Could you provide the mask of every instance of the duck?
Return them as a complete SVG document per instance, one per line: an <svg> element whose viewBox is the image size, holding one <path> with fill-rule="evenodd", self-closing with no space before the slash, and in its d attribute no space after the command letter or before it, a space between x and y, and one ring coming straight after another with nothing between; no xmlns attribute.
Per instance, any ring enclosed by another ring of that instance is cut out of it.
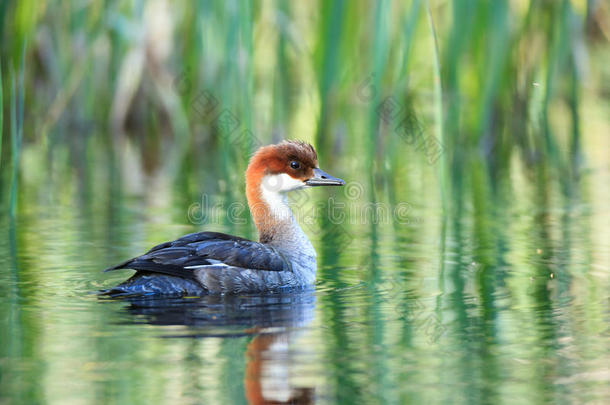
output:
<svg viewBox="0 0 610 405"><path fill-rule="evenodd" d="M330 175L319 168L317 154L313 146L307 142L290 140L260 147L251 157L245 173L246 194L249 210L258 232L258 241L218 232L200 232L188 234L177 239L156 245L144 254L122 262L105 270L131 269L137 271L129 279L99 293L111 296L199 296L207 294L231 294L272 292L311 287L315 283L317 266L315 249L295 218L288 202L287 193L301 189L324 186L343 186L345 181Z"/></svg>

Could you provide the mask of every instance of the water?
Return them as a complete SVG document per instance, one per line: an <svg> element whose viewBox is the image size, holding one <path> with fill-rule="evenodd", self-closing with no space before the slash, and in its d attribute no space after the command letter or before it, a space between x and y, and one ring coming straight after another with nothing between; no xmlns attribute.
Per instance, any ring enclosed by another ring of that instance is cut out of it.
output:
<svg viewBox="0 0 610 405"><path fill-rule="evenodd" d="M446 215L425 190L434 190L434 175L419 170L419 179L396 189L396 201L409 201L403 221L372 219L363 213L369 206L369 187L352 179L344 190L311 190L307 201L296 209L302 220L311 220L301 209L332 198L345 204L340 211L348 215L336 224L327 219L329 207L315 211L317 218L305 226L319 254L318 284L310 291L263 296L209 297L166 300L111 300L98 298L94 292L126 279L132 272L101 273L101 269L142 251L159 242L202 228L252 236L250 225L227 220L225 211L204 227L188 221L187 208L200 199L170 191L172 187L135 187L136 192L111 193L112 185L97 169L86 175L103 180L82 182L55 168L52 175L28 172L21 183L18 217L1 217L6 237L0 240L0 339L0 403L207 403L256 403L262 398L299 403L607 403L610 393L610 352L608 190L597 186L608 179L607 167L585 175L566 195L556 183L516 180L499 184L496 192L465 185L463 204L452 204ZM140 185L169 184L163 175L142 176ZM211 204L227 200L221 192L209 195ZM396 208L389 198L377 201ZM412 170L396 175L408 180ZM77 184L91 184L84 191Z"/></svg>

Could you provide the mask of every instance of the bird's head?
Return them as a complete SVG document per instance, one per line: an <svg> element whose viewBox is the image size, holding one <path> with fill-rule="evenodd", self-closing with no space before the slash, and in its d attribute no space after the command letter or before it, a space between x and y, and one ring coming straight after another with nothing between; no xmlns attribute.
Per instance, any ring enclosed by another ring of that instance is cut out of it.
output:
<svg viewBox="0 0 610 405"><path fill-rule="evenodd" d="M246 185L254 185L258 188L262 187L270 191L283 192L314 186L340 186L346 184L343 180L330 175L319 168L315 149L308 143L297 141L284 141L278 144L261 147L252 157L246 171Z"/></svg>

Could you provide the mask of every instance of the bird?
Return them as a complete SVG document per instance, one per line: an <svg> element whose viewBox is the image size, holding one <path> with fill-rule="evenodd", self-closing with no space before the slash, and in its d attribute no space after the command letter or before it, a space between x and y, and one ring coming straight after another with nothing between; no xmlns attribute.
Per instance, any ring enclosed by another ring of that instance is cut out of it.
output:
<svg viewBox="0 0 610 405"><path fill-rule="evenodd" d="M343 186L345 181L330 175L319 168L316 150L310 143L290 140L260 147L251 157L245 173L246 195L249 209L259 236L258 241L218 232L196 232L155 246L146 253L104 270L135 269L135 274L127 280L111 288L99 292L103 295L112 296L199 296L207 294L228 294L272 292L310 287L316 280L316 253L310 241L299 225L291 210L286 194L291 191L320 186Z"/></svg>

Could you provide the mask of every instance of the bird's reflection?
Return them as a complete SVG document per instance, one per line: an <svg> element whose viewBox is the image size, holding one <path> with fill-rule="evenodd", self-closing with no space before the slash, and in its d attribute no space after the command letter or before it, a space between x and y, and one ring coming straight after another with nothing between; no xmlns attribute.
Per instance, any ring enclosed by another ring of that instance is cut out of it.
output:
<svg viewBox="0 0 610 405"><path fill-rule="evenodd" d="M187 325L186 334L175 335L171 337L188 337L192 338L253 336L246 349L245 358L246 364L244 380L245 395L250 404L306 404L314 402L314 387L296 387L291 384L289 378L294 360L290 347L299 332L313 320L315 305L315 295L313 289L295 292L263 295L243 295L223 296L213 295L196 298L127 298L128 306L127 311L134 316L133 321L156 325Z"/></svg>

